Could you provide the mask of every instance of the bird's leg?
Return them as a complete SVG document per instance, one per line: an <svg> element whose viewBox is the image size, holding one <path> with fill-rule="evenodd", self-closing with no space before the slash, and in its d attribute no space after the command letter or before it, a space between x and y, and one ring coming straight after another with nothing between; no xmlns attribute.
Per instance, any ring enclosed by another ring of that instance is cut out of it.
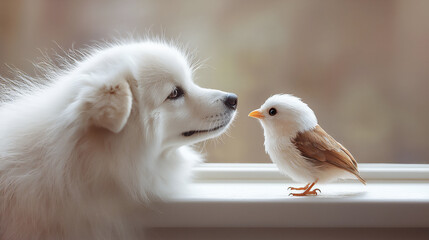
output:
<svg viewBox="0 0 429 240"><path fill-rule="evenodd" d="M317 182L319 180L314 181L316 182L311 183L309 187L307 189L306 188L304 192L300 193L291 193L288 195L297 196L302 196L317 195L317 191L321 192L320 189L316 189L312 190L311 189Z"/></svg>
<svg viewBox="0 0 429 240"><path fill-rule="evenodd" d="M309 187L310 183L309 182L306 186L302 187L288 187L288 190L305 190Z"/></svg>

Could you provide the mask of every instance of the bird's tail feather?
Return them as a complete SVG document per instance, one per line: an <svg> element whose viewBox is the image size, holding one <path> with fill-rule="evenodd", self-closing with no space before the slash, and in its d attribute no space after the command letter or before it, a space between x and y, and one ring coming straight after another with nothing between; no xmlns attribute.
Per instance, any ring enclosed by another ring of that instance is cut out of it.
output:
<svg viewBox="0 0 429 240"><path fill-rule="evenodd" d="M366 181L358 174L360 173L353 173L357 178L359 181L365 185L366 185Z"/></svg>

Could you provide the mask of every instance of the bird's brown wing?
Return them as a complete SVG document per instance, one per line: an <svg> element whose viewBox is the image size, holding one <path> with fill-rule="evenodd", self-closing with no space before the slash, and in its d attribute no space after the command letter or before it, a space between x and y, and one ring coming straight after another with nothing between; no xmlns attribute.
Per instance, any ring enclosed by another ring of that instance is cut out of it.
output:
<svg viewBox="0 0 429 240"><path fill-rule="evenodd" d="M318 125L314 129L307 131L298 133L296 137L292 141L297 148L301 153L301 155L311 160L321 162L325 162L347 171L355 175L361 182L365 184L365 181L361 178L357 169L357 165L356 161L349 151L328 134Z"/></svg>

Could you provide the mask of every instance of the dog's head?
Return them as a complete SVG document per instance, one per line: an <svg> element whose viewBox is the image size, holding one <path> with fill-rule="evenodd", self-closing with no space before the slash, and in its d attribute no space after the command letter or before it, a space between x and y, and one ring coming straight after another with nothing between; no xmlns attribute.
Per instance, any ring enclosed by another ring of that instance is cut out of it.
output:
<svg viewBox="0 0 429 240"><path fill-rule="evenodd" d="M159 142L158 146L171 147L194 143L218 136L225 131L235 116L237 105L237 95L211 89L201 88L194 83L192 78L193 70L185 55L176 48L172 46L160 43L146 42L125 45L111 50L107 55L115 56L120 54L120 60L116 59L117 65L125 66L126 78L132 97L130 104L130 117L133 125L140 124L139 129L143 130L147 140ZM113 63L112 67L117 68Z"/></svg>
<svg viewBox="0 0 429 240"><path fill-rule="evenodd" d="M176 48L162 44L154 44L145 48L146 53L141 55L141 62L136 63L139 69L135 77L139 86L139 93L137 93L139 100L142 104L140 105L142 116L151 119L145 123L154 125L157 130L163 144L167 146L176 145L191 144L220 135L228 126L234 118L237 106L237 96L231 93L227 93L217 90L201 88L194 83L192 77L193 70L185 56L179 51Z"/></svg>

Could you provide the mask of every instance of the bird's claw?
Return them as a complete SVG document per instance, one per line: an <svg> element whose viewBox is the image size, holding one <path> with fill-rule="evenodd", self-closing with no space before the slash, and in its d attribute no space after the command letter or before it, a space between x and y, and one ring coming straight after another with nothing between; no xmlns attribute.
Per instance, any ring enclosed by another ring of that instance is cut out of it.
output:
<svg viewBox="0 0 429 240"><path fill-rule="evenodd" d="M319 191L320 194L321 192L321 190L319 189L315 189L310 191L305 191L301 193L291 193L287 196L316 196L318 195L317 191Z"/></svg>
<svg viewBox="0 0 429 240"><path fill-rule="evenodd" d="M308 186L307 184L305 187L288 187L287 191L288 190L307 190Z"/></svg>

